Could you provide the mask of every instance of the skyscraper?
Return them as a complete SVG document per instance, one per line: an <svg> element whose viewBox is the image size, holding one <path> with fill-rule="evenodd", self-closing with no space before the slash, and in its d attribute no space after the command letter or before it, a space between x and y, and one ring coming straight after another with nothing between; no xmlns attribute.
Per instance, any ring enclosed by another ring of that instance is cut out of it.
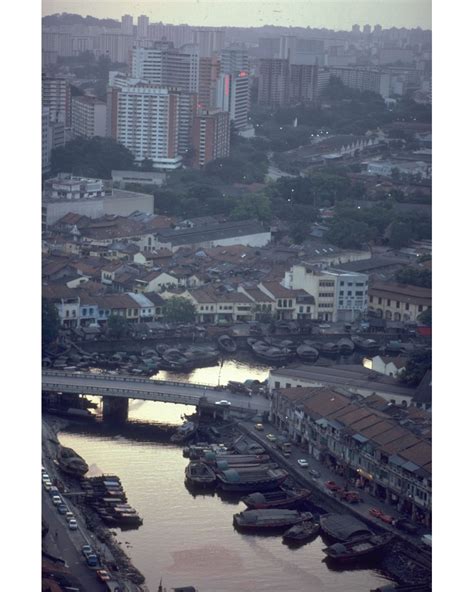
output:
<svg viewBox="0 0 474 592"><path fill-rule="evenodd" d="M138 38L147 38L148 36L149 17L144 15L142 15L138 17L137 22L137 34Z"/></svg>
<svg viewBox="0 0 474 592"><path fill-rule="evenodd" d="M124 34L129 35L133 35L134 30L133 27L133 17L130 15L123 15L121 19L121 32Z"/></svg>
<svg viewBox="0 0 474 592"><path fill-rule="evenodd" d="M152 48L137 47L133 48L131 56L131 76L162 85L176 87L189 92L198 92L198 85L199 67L197 51L191 45L187 51L181 51L174 48L172 42L154 42Z"/></svg>
<svg viewBox="0 0 474 592"><path fill-rule="evenodd" d="M204 58L199 58L199 71L198 104L199 108L208 109L215 103L215 97L217 81L220 73L220 62L216 55L212 57Z"/></svg>
<svg viewBox="0 0 474 592"><path fill-rule="evenodd" d="M178 168L181 164L181 155L187 151L191 142L190 136L193 117L196 110L196 94L186 92L145 81L127 77L114 71L110 76L107 105L108 109L108 134L131 150L137 161L150 158L158 169L171 170Z"/></svg>
<svg viewBox="0 0 474 592"><path fill-rule="evenodd" d="M199 49L199 57L212 57L213 53L220 52L224 46L224 30L218 29L193 29L193 43L197 45Z"/></svg>
<svg viewBox="0 0 474 592"><path fill-rule="evenodd" d="M244 129L248 124L249 94L249 79L248 72L241 71L230 74L225 73L221 73L217 81L215 106L225 112L229 112L231 121L236 129Z"/></svg>
<svg viewBox="0 0 474 592"><path fill-rule="evenodd" d="M289 98L289 61L281 59L261 59L259 65L258 88L258 103L271 106L282 106L288 104Z"/></svg>
<svg viewBox="0 0 474 592"><path fill-rule="evenodd" d="M216 159L228 157L230 152L230 124L229 113L214 109L216 110L199 110L194 118L192 134L193 160L193 167L200 168L209 162Z"/></svg>
<svg viewBox="0 0 474 592"><path fill-rule="evenodd" d="M65 79L42 76L42 106L49 109L50 119L53 122L61 122L66 127L70 127L71 123L71 91L69 82Z"/></svg>

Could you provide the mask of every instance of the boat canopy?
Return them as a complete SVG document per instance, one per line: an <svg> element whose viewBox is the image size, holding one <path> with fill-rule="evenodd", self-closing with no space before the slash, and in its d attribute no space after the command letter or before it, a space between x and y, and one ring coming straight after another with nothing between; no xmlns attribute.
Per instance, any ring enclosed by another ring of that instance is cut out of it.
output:
<svg viewBox="0 0 474 592"><path fill-rule="evenodd" d="M241 480L240 474L234 469L223 470L223 474L225 478L228 482L235 483L240 482Z"/></svg>

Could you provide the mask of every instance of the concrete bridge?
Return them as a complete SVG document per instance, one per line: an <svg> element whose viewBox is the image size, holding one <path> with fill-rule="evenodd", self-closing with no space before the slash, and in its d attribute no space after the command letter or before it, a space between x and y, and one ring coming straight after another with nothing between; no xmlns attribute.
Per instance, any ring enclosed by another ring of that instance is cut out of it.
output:
<svg viewBox="0 0 474 592"><path fill-rule="evenodd" d="M221 400L231 401L230 409L245 410L253 410L261 413L269 410L270 405L268 400L260 396L250 397L240 394L234 394L226 389L218 389L214 386L159 380L123 375L108 375L77 372L67 372L51 370L43 370L42 377L42 388L43 392L72 393L103 396L104 415L112 415L126 419L128 411L128 400L133 399L191 405L197 406L207 403L212 405Z"/></svg>

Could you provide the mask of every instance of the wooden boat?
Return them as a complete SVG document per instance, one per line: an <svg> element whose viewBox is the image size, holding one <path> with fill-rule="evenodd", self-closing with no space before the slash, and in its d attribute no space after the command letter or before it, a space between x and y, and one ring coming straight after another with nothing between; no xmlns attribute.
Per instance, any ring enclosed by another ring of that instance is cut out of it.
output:
<svg viewBox="0 0 474 592"><path fill-rule="evenodd" d="M190 438L193 434L194 435L197 429L197 425L193 422L186 422L181 426L179 426L175 433L171 436L170 440L175 443L183 442Z"/></svg>
<svg viewBox="0 0 474 592"><path fill-rule="evenodd" d="M268 492L256 492L242 498L242 500L246 506L250 509L286 508L291 506L298 502L310 497L311 491L307 489L282 489L280 491Z"/></svg>
<svg viewBox="0 0 474 592"><path fill-rule="evenodd" d="M245 492L266 491L275 489L287 478L288 473L282 469L275 468L271 468L267 465L260 465L260 466L249 468L234 468L217 472L218 485L225 491Z"/></svg>
<svg viewBox="0 0 474 592"><path fill-rule="evenodd" d="M342 337L337 343L337 344L339 348L339 353L342 355L349 355L353 353L355 348L354 342L350 339L347 337Z"/></svg>
<svg viewBox="0 0 474 592"><path fill-rule="evenodd" d="M379 346L375 340L371 339L364 339L358 336L351 337L351 338L356 348L361 351L369 353L373 353L379 349Z"/></svg>
<svg viewBox="0 0 474 592"><path fill-rule="evenodd" d="M333 342L322 342L318 343L318 349L321 355L329 357L331 357L339 355L339 348L337 344Z"/></svg>
<svg viewBox="0 0 474 592"><path fill-rule="evenodd" d="M306 344L302 344L297 348L296 352L298 356L302 361L309 362L316 362L319 356L319 352L317 349Z"/></svg>
<svg viewBox="0 0 474 592"><path fill-rule="evenodd" d="M219 336L217 340L219 348L223 351L227 353L234 353L237 349L237 345L234 339L233 339L228 335L224 334L224 335Z"/></svg>
<svg viewBox="0 0 474 592"><path fill-rule="evenodd" d="M301 513L295 510L275 509L266 509L262 510L247 510L234 515L233 519L234 525L242 529L255 530L263 529L264 530L282 528L292 526L308 520L312 519L312 515L309 511Z"/></svg>
<svg viewBox="0 0 474 592"><path fill-rule="evenodd" d="M328 513L320 515L320 522L321 528L326 535L337 541L345 542L362 538L366 538L372 536L374 533L369 530L365 524L352 516L347 514L342 514Z"/></svg>
<svg viewBox="0 0 474 592"><path fill-rule="evenodd" d="M307 521L300 524L296 525L292 527L283 534L283 541L289 543L294 543L305 542L315 537L319 534L320 530L320 525L313 521Z"/></svg>
<svg viewBox="0 0 474 592"><path fill-rule="evenodd" d="M395 538L392 534L388 533L387 534L375 535L368 537L342 543L336 543L322 550L331 560L344 562L372 557L386 550L386 549Z"/></svg>
<svg viewBox="0 0 474 592"><path fill-rule="evenodd" d="M216 480L216 476L213 470L206 464L201 462L197 462L191 461L188 465L185 470L186 479L188 483L197 486L210 486L215 484Z"/></svg>

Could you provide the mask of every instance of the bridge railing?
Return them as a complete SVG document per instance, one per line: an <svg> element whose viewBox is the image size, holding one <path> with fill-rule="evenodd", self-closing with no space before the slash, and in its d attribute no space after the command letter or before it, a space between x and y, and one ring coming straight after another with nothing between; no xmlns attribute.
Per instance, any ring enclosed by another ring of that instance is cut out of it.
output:
<svg viewBox="0 0 474 592"><path fill-rule="evenodd" d="M43 376L56 376L66 378L72 378L76 380L80 378L105 381L112 381L131 382L145 384L161 384L163 385L184 387L188 388L220 390L228 390L226 389L219 389L214 385L199 383L187 383L176 381L163 380L157 379L143 378L130 375L102 375L77 372L66 372L50 370L44 370L42 373Z"/></svg>

